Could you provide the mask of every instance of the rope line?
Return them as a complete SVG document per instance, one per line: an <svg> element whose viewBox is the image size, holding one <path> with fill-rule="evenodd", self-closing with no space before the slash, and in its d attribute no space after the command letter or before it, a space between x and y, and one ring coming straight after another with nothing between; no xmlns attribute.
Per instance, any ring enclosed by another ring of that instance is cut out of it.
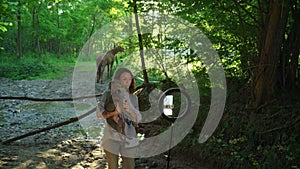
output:
<svg viewBox="0 0 300 169"><path fill-rule="evenodd" d="M84 96L69 98L37 98L22 96L0 96L0 99L13 100L21 100L38 101L66 101L83 100L83 99L99 97L103 95L103 93L100 93L100 94Z"/></svg>

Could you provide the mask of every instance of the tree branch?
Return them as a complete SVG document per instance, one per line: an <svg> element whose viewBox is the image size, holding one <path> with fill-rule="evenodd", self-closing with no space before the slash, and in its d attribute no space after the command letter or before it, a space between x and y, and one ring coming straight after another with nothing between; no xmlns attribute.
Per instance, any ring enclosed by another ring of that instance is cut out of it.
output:
<svg viewBox="0 0 300 169"><path fill-rule="evenodd" d="M80 120L81 119L86 117L96 111L96 107L94 107L94 108L83 114L77 117L71 118L69 120L65 121L49 126L36 130L30 132L22 135L20 136L15 137L11 139L5 141L1 144L8 144L17 140L19 140L26 137L34 135L38 133L46 131L63 126Z"/></svg>
<svg viewBox="0 0 300 169"><path fill-rule="evenodd" d="M90 98L99 97L103 95L103 93L100 93L100 94L85 96L76 97L72 98L37 98L22 96L0 96L0 99L15 100L21 100L38 101L42 101L40 102L49 101L67 101L80 100Z"/></svg>
<svg viewBox="0 0 300 169"><path fill-rule="evenodd" d="M290 127L291 126L297 123L300 119L300 117L298 117L295 121L290 124L287 124L283 126L270 129L266 131L257 132L255 133L260 135L269 133L279 130Z"/></svg>

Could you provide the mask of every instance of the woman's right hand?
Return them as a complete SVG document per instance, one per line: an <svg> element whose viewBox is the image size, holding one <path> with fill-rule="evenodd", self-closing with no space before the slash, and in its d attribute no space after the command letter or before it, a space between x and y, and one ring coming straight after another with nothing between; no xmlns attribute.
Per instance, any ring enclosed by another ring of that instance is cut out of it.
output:
<svg viewBox="0 0 300 169"><path fill-rule="evenodd" d="M103 113L104 112L101 112L97 107L96 111L96 115L98 119L103 119L104 118Z"/></svg>

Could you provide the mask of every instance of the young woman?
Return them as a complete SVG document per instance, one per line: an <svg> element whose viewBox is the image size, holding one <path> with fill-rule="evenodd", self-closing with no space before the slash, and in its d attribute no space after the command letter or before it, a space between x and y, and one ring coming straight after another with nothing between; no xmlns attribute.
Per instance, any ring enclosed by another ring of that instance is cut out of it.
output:
<svg viewBox="0 0 300 169"><path fill-rule="evenodd" d="M105 152L108 163L108 169L118 169L118 165L119 155L121 155L124 169L134 169L135 165L134 158L128 154L128 149L138 145L138 141L133 123L138 123L141 119L141 115L138 109L138 100L137 96L133 95L135 88L135 80L131 71L125 68L120 68L115 72L111 86L111 91L114 91L116 87L117 89L123 92L125 91L129 99L128 100L123 98L116 102L114 98L115 110L110 112L105 112L104 105L106 97L105 94L103 98L102 104L97 111L97 118L109 118L117 124L123 124L124 133L122 133L114 128L108 124L108 119L107 122L104 129L104 136L102 141L102 145ZM123 91L118 88L122 88L118 84L119 82L125 90Z"/></svg>

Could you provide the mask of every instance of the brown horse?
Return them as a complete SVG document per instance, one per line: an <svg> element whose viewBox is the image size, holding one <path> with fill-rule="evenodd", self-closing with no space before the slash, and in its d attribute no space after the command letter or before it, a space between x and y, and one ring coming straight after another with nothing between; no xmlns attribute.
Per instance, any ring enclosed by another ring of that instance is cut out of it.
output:
<svg viewBox="0 0 300 169"><path fill-rule="evenodd" d="M112 69L116 55L119 52L123 52L124 50L125 49L120 46L118 46L110 50L103 55L104 54L99 55L96 60L97 70L97 77L96 81L98 84L99 80L102 84L103 80L103 75L106 65L107 67L107 78L112 75Z"/></svg>

